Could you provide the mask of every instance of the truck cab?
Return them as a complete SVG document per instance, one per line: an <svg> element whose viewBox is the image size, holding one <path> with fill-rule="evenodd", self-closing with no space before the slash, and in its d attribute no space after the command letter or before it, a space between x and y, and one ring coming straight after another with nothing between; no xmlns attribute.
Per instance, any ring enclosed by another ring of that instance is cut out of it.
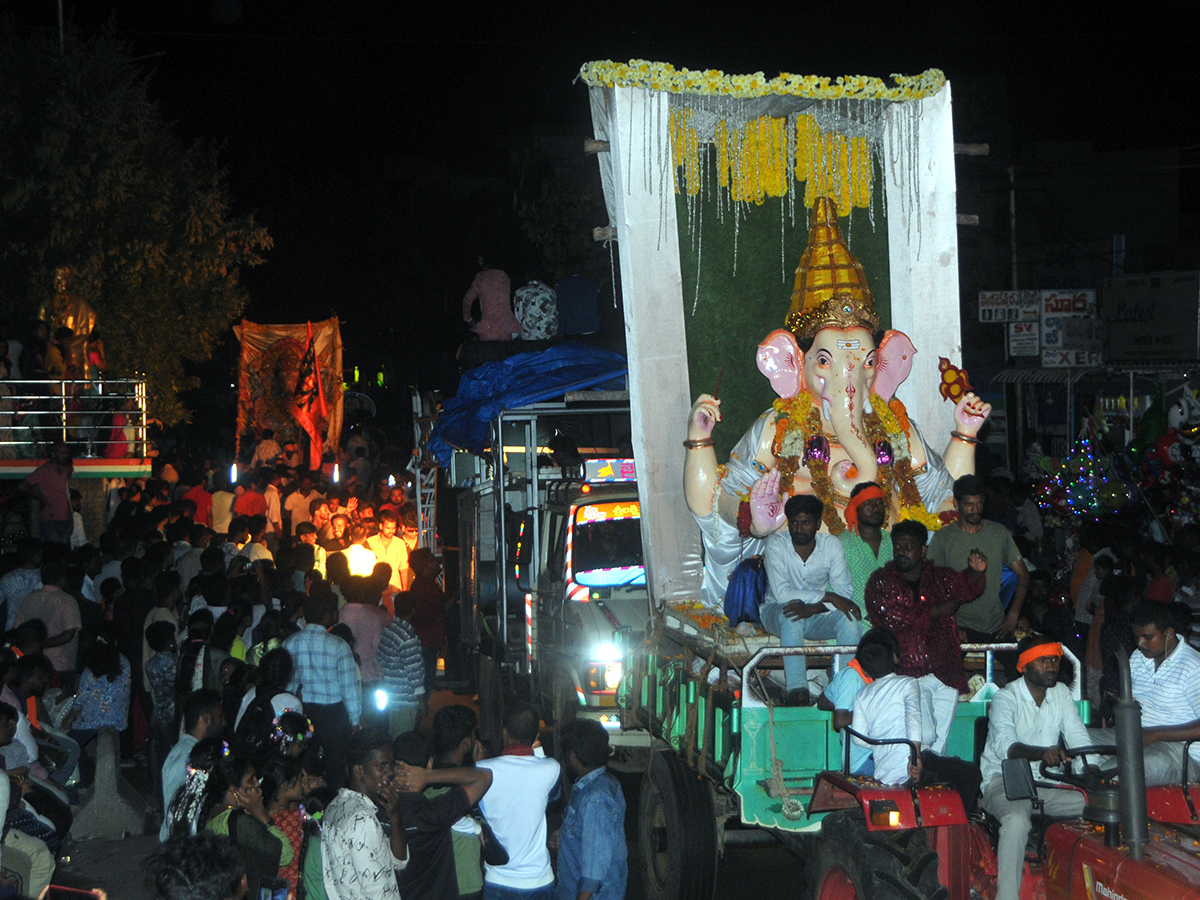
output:
<svg viewBox="0 0 1200 900"><path fill-rule="evenodd" d="M642 639L648 618L649 598L643 559L635 468L632 459L585 459L583 481L549 485L543 510L537 600L541 686L556 724L583 714L600 719L615 741L620 737L616 700L628 649Z"/></svg>

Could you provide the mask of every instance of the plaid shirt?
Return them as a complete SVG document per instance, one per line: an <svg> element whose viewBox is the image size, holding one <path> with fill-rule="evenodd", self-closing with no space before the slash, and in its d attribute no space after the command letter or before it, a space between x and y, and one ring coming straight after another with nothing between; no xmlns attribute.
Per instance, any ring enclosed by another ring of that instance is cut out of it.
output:
<svg viewBox="0 0 1200 900"><path fill-rule="evenodd" d="M362 712L361 679L349 645L339 638L330 634L320 625L309 624L301 631L285 640L282 646L292 655L295 673L287 689L307 702L322 705L341 702L345 705L351 724L358 723Z"/></svg>

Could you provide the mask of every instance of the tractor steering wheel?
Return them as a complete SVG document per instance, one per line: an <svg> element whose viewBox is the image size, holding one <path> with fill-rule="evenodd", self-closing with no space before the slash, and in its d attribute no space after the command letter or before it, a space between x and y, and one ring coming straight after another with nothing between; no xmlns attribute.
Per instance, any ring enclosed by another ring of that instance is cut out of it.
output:
<svg viewBox="0 0 1200 900"><path fill-rule="evenodd" d="M1117 749L1115 745L1087 745L1076 748L1066 748L1066 753L1073 758L1082 758L1084 763L1084 772L1078 776L1070 769L1069 764L1062 764L1062 772L1051 772L1044 761L1040 763L1039 771L1043 779L1068 785L1085 791L1090 791L1105 787L1111 787L1118 770L1115 760L1112 765L1105 768L1087 763L1087 755L1116 757Z"/></svg>

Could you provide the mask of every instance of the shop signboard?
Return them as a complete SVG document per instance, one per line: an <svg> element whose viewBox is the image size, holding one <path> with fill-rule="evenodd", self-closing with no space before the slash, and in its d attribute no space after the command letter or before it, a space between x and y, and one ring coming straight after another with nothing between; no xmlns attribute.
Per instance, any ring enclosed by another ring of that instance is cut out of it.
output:
<svg viewBox="0 0 1200 900"><path fill-rule="evenodd" d="M1119 363L1155 363L1194 360L1200 357L1200 272L1190 271L1114 277L1105 281L1102 316L1108 330L1106 360Z"/></svg>
<svg viewBox="0 0 1200 900"><path fill-rule="evenodd" d="M980 291L979 296L979 322L984 323L997 323L1021 321L1037 321L1039 317L1040 291Z"/></svg>
<svg viewBox="0 0 1200 900"><path fill-rule="evenodd" d="M1017 321L1008 323L1008 356L1013 357L1037 357L1041 355L1040 340L1040 327L1038 321Z"/></svg>
<svg viewBox="0 0 1200 900"><path fill-rule="evenodd" d="M1074 318L1095 319L1097 315L1096 292L1091 289L1073 290L1042 290L1040 294L1042 367L1070 367L1098 365L1102 359L1098 346L1091 348L1069 345L1067 341L1063 321Z"/></svg>

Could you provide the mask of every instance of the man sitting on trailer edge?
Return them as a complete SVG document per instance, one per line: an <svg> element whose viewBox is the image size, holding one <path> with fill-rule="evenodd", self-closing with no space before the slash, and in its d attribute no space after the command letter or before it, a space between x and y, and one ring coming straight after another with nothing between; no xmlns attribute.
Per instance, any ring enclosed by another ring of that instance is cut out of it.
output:
<svg viewBox="0 0 1200 900"><path fill-rule="evenodd" d="M863 688L874 681L863 668L862 659L865 649L876 644L883 644L897 659L900 652L899 644L891 631L885 628L878 627L868 630L859 642L854 659L836 673L816 704L819 709L833 713L831 723L834 730L840 732L852 722L856 698ZM852 741L847 733L842 733L843 748L849 743L849 774L872 776L874 772L870 749Z"/></svg>
<svg viewBox="0 0 1200 900"><path fill-rule="evenodd" d="M868 682L856 697L851 726L856 733L853 743L868 747L874 762L874 778L884 784L904 784L908 778L916 785L947 783L960 794L965 812L971 812L979 795L980 773L973 763L937 754L928 749L934 738L933 719L923 707L926 699L918 680L895 672L898 655L888 642L876 641L859 647L856 657ZM867 744L860 736L875 740L907 740L913 744ZM915 750L916 758L909 756Z"/></svg>
<svg viewBox="0 0 1200 900"><path fill-rule="evenodd" d="M1173 605L1144 600L1131 613L1131 626L1139 652L1130 656L1130 668L1133 696L1141 705L1142 716L1146 787L1180 783L1183 772L1183 750L1186 740L1200 740L1200 653L1178 636L1178 612ZM1115 744L1115 733L1110 729L1092 729L1090 742L1094 744ZM1190 772L1200 771L1200 746L1191 748L1192 762Z"/></svg>
<svg viewBox="0 0 1200 900"><path fill-rule="evenodd" d="M814 495L798 495L790 498L783 508L788 527L770 534L765 543L765 562L767 574L767 602L760 609L763 627L778 638L784 647L802 646L806 639L823 640L833 639L838 645L856 645L861 635L861 612L850 598L853 594L853 585L842 547L838 539L828 533L818 533L825 504ZM810 702L806 661L803 655L784 656L787 706L807 706Z"/></svg>
<svg viewBox="0 0 1200 900"><path fill-rule="evenodd" d="M1057 640L1031 633L1018 644L1018 669L1022 677L1008 684L993 697L988 716L988 737L980 762L983 779L983 808L1001 820L997 857L997 900L1018 900L1023 876L1026 843L1031 826L1032 801L1006 799L1001 762L1004 758L1025 758L1055 766L1072 762L1064 747L1082 747L1092 743L1067 685L1058 680L1063 651ZM1039 794L1046 815L1062 817L1078 816L1084 808L1085 795L1073 790L1042 789Z"/></svg>

